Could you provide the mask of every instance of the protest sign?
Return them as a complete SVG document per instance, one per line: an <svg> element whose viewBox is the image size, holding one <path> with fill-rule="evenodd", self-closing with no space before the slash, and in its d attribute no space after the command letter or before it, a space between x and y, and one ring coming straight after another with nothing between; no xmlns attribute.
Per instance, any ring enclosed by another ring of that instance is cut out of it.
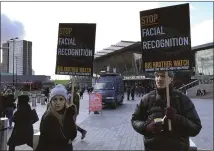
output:
<svg viewBox="0 0 214 151"><path fill-rule="evenodd" d="M96 24L71 23L60 23L59 25L58 38L57 52L56 59L56 66L55 73L61 75L66 75L85 76L92 76L93 74L93 65L95 46Z"/></svg>
<svg viewBox="0 0 214 151"><path fill-rule="evenodd" d="M190 19L189 4L182 4L178 5L160 8L143 11L140 12L141 39L142 57L142 66L144 72L165 71L186 70L191 70L192 68L193 55L191 49L190 23Z"/></svg>

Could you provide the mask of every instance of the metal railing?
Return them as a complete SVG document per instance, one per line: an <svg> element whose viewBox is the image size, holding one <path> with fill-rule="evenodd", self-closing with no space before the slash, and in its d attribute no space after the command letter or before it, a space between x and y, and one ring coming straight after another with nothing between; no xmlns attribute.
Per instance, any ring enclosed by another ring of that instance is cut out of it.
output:
<svg viewBox="0 0 214 151"><path fill-rule="evenodd" d="M198 85L200 84L200 81L198 80L196 80L194 81L179 88L178 91L182 91L183 92Z"/></svg>
<svg viewBox="0 0 214 151"><path fill-rule="evenodd" d="M213 78L209 78L211 79L201 80L203 79L196 80L179 88L178 87L178 91L180 91L184 92L189 89L199 85L200 84L212 84L213 82Z"/></svg>

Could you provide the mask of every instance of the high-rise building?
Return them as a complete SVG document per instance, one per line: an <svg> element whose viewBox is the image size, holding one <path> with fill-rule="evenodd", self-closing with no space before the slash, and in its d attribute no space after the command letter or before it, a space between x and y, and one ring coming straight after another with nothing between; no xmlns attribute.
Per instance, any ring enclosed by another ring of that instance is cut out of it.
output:
<svg viewBox="0 0 214 151"><path fill-rule="evenodd" d="M35 72L32 68L32 75L35 75Z"/></svg>
<svg viewBox="0 0 214 151"><path fill-rule="evenodd" d="M2 72L9 73L9 50L8 52L9 43L6 43L2 44L3 49L2 50L2 69L1 67L2 71Z"/></svg>
<svg viewBox="0 0 214 151"><path fill-rule="evenodd" d="M2 45L6 45L10 48L6 50L3 50L3 63L5 67L7 73L13 73L19 75L32 75L32 42L24 40L15 40L13 41L9 41L6 43ZM14 57L13 54L13 50L14 52Z"/></svg>

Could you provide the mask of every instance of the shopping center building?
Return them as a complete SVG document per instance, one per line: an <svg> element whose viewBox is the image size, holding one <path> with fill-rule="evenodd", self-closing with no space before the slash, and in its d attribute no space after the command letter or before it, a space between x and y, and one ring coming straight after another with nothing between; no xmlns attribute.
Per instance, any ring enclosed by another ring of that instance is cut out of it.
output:
<svg viewBox="0 0 214 151"><path fill-rule="evenodd" d="M98 74L102 71L106 71L108 67L112 73L114 69L117 73L121 74L124 78L124 80L129 80L127 81L133 80L137 81L145 79L154 78L153 73L143 73L142 71L142 67L141 42L123 41L122 41L118 43L100 51L99 51L95 54L94 67L94 74ZM213 76L213 59L214 43L212 42L213 43L209 43L192 47L193 55L194 59L193 66L194 69L191 71L179 71L175 73L178 82L181 83L182 80L184 85L190 82L191 78L201 77L203 74L203 77L209 76L207 77Z"/></svg>
<svg viewBox="0 0 214 151"><path fill-rule="evenodd" d="M107 71L107 68L109 68L109 72L113 72L114 70L122 76L125 82L128 81L134 82L145 81L149 81L154 78L153 73L143 73L141 65L142 65L141 42L126 41L122 41L118 43L100 51L95 54L94 65L94 78L88 77L79 77L75 79L77 83L82 86L86 85L90 87L95 83L95 77L100 75L101 71ZM193 63L194 71L180 71L175 73L175 84L177 81L179 87L184 84L188 83L193 79L204 77L209 78L213 76L213 60L214 42L193 47L192 50L194 54L193 57L194 62Z"/></svg>

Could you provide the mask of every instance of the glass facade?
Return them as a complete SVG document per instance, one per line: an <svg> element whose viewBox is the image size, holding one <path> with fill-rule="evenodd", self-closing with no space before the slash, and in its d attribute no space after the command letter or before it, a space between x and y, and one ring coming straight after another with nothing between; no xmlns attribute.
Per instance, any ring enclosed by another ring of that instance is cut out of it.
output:
<svg viewBox="0 0 214 151"><path fill-rule="evenodd" d="M214 48L208 48L210 49L201 50L196 52L195 55L195 71L196 75L202 74L205 75L213 75L213 54Z"/></svg>

